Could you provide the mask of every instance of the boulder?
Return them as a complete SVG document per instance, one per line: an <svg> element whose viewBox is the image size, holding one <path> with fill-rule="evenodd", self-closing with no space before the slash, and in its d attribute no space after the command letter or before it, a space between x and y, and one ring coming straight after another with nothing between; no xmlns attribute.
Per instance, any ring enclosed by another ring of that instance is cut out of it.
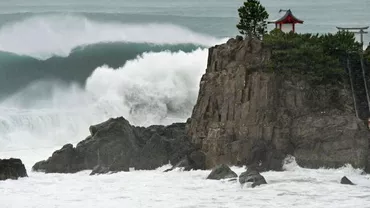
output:
<svg viewBox="0 0 370 208"><path fill-rule="evenodd" d="M24 165L20 159L10 158L11 159L6 159L0 160L0 180L15 179L17 179L21 177L28 177L26 169Z"/></svg>
<svg viewBox="0 0 370 208"><path fill-rule="evenodd" d="M239 176L226 165L225 164L221 164L221 165L216 166L208 176L207 179L217 180L226 179L235 178Z"/></svg>
<svg viewBox="0 0 370 208"><path fill-rule="evenodd" d="M239 179L240 184L244 185L246 183L253 183L251 184L252 188L253 188L260 185L264 184L268 184L267 183L265 179L257 170L249 169L248 170L240 174Z"/></svg>
<svg viewBox="0 0 370 208"><path fill-rule="evenodd" d="M155 169L166 164L170 161L173 165L179 162L183 158L193 152L194 148L185 133L185 123L177 123L167 126L154 125L146 128L133 126L123 117L118 118L112 118L102 123L89 127L90 135L74 147L70 144L65 145L61 149L54 152L52 156L45 161L40 161L33 166L33 171L40 171L48 173L74 173L82 170L95 169L91 174L122 171L129 171L130 167L140 170L150 170Z"/></svg>
<svg viewBox="0 0 370 208"><path fill-rule="evenodd" d="M342 176L341 183L341 184L350 185L356 185L345 176L343 178Z"/></svg>

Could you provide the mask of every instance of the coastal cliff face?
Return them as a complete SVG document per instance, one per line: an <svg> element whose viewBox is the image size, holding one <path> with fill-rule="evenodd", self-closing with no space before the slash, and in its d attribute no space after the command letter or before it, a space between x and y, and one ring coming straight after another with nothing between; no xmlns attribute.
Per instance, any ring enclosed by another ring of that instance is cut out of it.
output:
<svg viewBox="0 0 370 208"><path fill-rule="evenodd" d="M225 163L235 165L256 165L265 170L279 170L285 155L294 155L299 165L310 168L327 167L339 167L347 163L351 164L355 167L365 168L367 163L369 133L364 123L355 116L351 95L347 87L327 85L312 86L300 77L287 77L265 70L272 52L258 40L245 40L238 39L230 39L227 43L210 48L207 69L201 80L198 98L191 117L187 123L187 133L194 145L206 154L206 168L211 168L218 164Z"/></svg>

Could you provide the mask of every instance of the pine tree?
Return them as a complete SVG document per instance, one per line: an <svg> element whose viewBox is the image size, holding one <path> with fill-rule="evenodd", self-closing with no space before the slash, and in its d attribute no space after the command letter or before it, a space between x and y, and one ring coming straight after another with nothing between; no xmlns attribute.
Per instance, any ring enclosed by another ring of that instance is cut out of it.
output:
<svg viewBox="0 0 370 208"><path fill-rule="evenodd" d="M240 21L236 28L238 28L240 33L249 37L255 37L260 39L267 31L267 24L266 20L268 19L269 15L266 10L261 4L258 0L248 0L238 9L240 20Z"/></svg>

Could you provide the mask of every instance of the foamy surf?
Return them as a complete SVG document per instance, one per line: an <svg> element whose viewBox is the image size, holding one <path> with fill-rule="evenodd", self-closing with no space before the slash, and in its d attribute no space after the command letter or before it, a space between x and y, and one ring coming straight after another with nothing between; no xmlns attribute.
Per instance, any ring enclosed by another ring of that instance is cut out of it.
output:
<svg viewBox="0 0 370 208"><path fill-rule="evenodd" d="M288 169L284 172L268 172L262 173L268 184L254 188L242 187L236 182L205 180L210 171L197 171L183 172L179 170L163 173L167 167L163 167L153 171L135 171L104 175L88 176L90 172L85 171L74 174L47 174L30 172L30 178L23 178L16 181L4 181L0 187L2 207L9 208L48 207L78 207L85 206L93 208L104 207L150 207L155 208L170 207L179 208L202 207L206 208L221 207L235 208L244 207L258 208L263 207L274 207L278 208L295 207L302 208L325 207L333 208L344 207L365 207L370 202L369 193L370 182L367 178L351 167L345 167L337 170L327 169L312 170L295 167L291 164L292 169ZM340 178L344 175L348 176L357 186L340 185ZM230 167L239 175L246 169L237 167Z"/></svg>

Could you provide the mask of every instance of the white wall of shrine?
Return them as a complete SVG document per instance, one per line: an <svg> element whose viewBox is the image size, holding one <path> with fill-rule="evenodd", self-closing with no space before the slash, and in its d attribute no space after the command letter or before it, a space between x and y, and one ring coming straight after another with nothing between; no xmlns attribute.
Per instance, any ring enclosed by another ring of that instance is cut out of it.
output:
<svg viewBox="0 0 370 208"><path fill-rule="evenodd" d="M284 32L289 33L291 31L293 31L293 24L282 24L282 26L281 30Z"/></svg>

